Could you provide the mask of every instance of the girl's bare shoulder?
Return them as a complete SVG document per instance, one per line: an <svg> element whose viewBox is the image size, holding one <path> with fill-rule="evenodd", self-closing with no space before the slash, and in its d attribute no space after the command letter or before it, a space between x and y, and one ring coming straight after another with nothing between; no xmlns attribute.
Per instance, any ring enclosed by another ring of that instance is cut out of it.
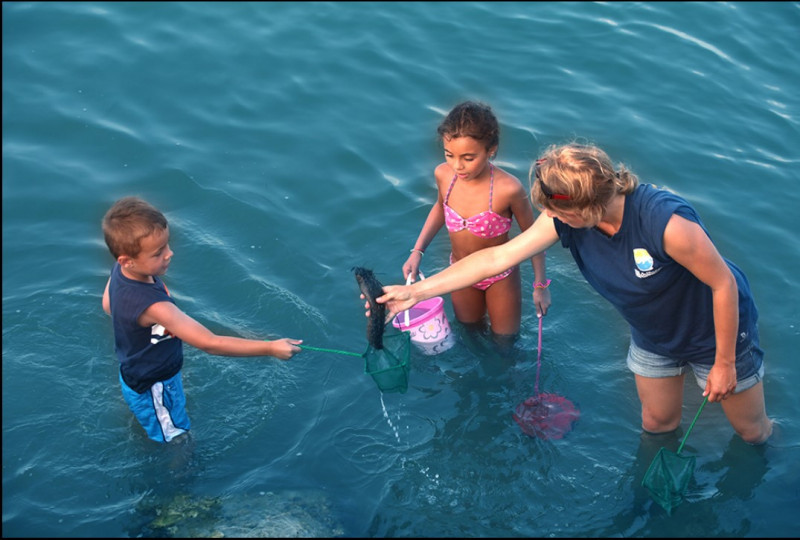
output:
<svg viewBox="0 0 800 540"><path fill-rule="evenodd" d="M445 162L444 162L435 167L434 174L437 185L441 188L443 185L445 189L454 176L454 172L452 168Z"/></svg>
<svg viewBox="0 0 800 540"><path fill-rule="evenodd" d="M434 169L434 174L437 180L443 178L450 179L454 175L454 171L447 162L442 162Z"/></svg>
<svg viewBox="0 0 800 540"><path fill-rule="evenodd" d="M494 179L494 187L495 193L504 194L511 197L526 189L520 180L515 176L495 166Z"/></svg>

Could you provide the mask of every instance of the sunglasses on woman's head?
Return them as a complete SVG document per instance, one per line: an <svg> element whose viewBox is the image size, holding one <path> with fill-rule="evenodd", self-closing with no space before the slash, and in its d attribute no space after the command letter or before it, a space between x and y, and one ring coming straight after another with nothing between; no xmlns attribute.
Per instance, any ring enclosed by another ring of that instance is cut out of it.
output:
<svg viewBox="0 0 800 540"><path fill-rule="evenodd" d="M569 195L553 193L543 182L541 177L540 170L540 165L546 160L542 159L538 159L535 163L535 177L539 182L540 188L543 193L548 199L561 200L570 200L571 198Z"/></svg>

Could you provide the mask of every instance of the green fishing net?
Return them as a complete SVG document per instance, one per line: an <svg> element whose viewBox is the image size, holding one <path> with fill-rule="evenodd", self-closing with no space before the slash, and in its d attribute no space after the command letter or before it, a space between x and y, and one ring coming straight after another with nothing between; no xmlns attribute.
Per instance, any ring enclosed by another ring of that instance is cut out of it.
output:
<svg viewBox="0 0 800 540"><path fill-rule="evenodd" d="M396 392L405 393L408 387L410 344L410 334L406 332L392 334L384 334L383 339L383 348L377 349L370 344L363 355L365 362L365 373L369 374L382 392L387 393Z"/></svg>
<svg viewBox="0 0 800 540"><path fill-rule="evenodd" d="M673 509L682 502L695 468L696 460L694 456L684 456L680 455L688 437L708 400L708 396L705 396L676 453L662 447L659 451L646 472L641 484L648 489L653 499L671 515Z"/></svg>
<svg viewBox="0 0 800 540"><path fill-rule="evenodd" d="M653 499L671 515L673 509L681 503L693 474L696 460L694 456L682 456L662 447L649 467L643 478L642 485L648 489Z"/></svg>

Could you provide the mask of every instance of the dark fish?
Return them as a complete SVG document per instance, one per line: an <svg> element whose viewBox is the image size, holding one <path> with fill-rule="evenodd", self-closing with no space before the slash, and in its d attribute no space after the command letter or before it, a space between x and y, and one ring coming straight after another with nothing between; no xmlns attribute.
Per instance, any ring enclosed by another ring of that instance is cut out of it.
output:
<svg viewBox="0 0 800 540"><path fill-rule="evenodd" d="M383 295L383 286L377 279L371 270L361 267L353 267L353 271L360 290L367 300L370 307L370 316L367 323L367 339L370 345L376 349L383 349L383 338L385 322L386 308L384 304L380 304L375 301L376 298Z"/></svg>

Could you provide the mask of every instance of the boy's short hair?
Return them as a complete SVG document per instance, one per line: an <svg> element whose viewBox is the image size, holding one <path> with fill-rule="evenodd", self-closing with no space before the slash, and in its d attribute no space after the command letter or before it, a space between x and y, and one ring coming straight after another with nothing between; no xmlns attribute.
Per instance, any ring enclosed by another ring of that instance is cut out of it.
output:
<svg viewBox="0 0 800 540"><path fill-rule="evenodd" d="M115 259L122 255L137 257L141 249L141 240L157 231L165 230L168 226L167 218L156 208L142 199L130 195L115 202L105 215L102 221L102 227L106 244L109 250Z"/></svg>

